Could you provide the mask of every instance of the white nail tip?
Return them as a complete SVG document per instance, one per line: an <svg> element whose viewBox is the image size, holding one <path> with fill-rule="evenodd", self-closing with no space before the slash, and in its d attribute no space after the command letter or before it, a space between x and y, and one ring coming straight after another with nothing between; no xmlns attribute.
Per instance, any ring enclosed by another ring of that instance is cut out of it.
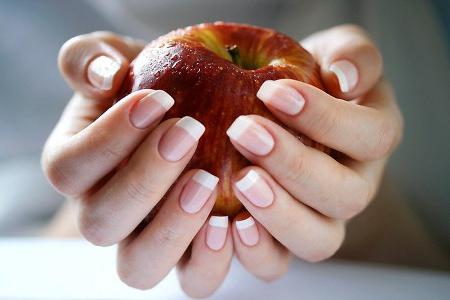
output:
<svg viewBox="0 0 450 300"><path fill-rule="evenodd" d="M162 90L157 90L153 92L149 95L149 96L160 104L166 111L170 109L174 104L175 102L174 100L169 94Z"/></svg>
<svg viewBox="0 0 450 300"><path fill-rule="evenodd" d="M241 116L236 119L228 129L226 133L229 137L235 140L238 140L241 135L246 131L248 127L252 125L253 122L249 117L245 116Z"/></svg>
<svg viewBox="0 0 450 300"><path fill-rule="evenodd" d="M222 228L227 228L228 226L228 217L226 216L211 216L208 223L209 223L210 226Z"/></svg>
<svg viewBox="0 0 450 300"><path fill-rule="evenodd" d="M109 57L103 55L96 58L91 62L89 66L90 72L94 73L96 76L102 80L102 82L98 82L98 80L91 80L91 82L96 82L98 87L102 89L107 90L112 87L113 79L116 74L120 68L120 64L114 60Z"/></svg>
<svg viewBox="0 0 450 300"><path fill-rule="evenodd" d="M180 127L187 131L195 140L199 140L200 138L203 134L205 130L205 128L202 123L201 123L193 118L188 116L186 116L179 120L175 125L175 126Z"/></svg>
<svg viewBox="0 0 450 300"><path fill-rule="evenodd" d="M266 80L261 86L257 93L257 98L264 102L269 101L270 99L273 95L277 88L279 88L277 84L274 81L270 80Z"/></svg>
<svg viewBox="0 0 450 300"><path fill-rule="evenodd" d="M198 170L192 178L194 181L207 188L210 190L214 190L219 180L219 178L203 170Z"/></svg>
<svg viewBox="0 0 450 300"><path fill-rule="evenodd" d="M235 184L238 189L242 192L246 191L247 190L255 184L259 179L259 174L253 170L250 170L244 177L237 182Z"/></svg>
<svg viewBox="0 0 450 300"><path fill-rule="evenodd" d="M337 65L333 64L329 68L331 72L335 73L336 77L337 76L341 90L341 91L345 93L349 91L349 84L347 78L345 74Z"/></svg>
<svg viewBox="0 0 450 300"><path fill-rule="evenodd" d="M248 228L252 226L254 226L255 222L253 218L251 217L248 218L244 220L236 221L236 228L239 230L243 230Z"/></svg>

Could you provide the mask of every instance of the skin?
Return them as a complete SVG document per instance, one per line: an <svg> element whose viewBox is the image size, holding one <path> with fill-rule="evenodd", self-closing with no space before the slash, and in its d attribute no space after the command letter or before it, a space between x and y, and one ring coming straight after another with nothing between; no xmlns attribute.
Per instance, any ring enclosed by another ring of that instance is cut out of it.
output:
<svg viewBox="0 0 450 300"><path fill-rule="evenodd" d="M278 119L294 129L344 154L334 159L319 151L304 145L286 130L269 120L259 116L250 116L271 133L275 140L275 147L267 156L256 156L233 142L237 150L254 164L234 174L233 180L238 181L252 168L267 181L275 196L274 202L268 207L262 208L254 206L235 188L235 194L255 219L260 241L255 246L246 246L239 237L235 222L247 216L240 214L232 221L224 247L218 251L209 250L205 241L206 221L214 203L215 192L197 214L188 214L182 211L178 203L179 194L194 171L187 171L169 192L155 219L138 233L132 231L149 210L157 204L182 172L196 149L192 149L181 161L169 165L159 157L156 148L160 138L177 119L171 119L153 124L144 130L139 130L129 125L128 116L130 107L149 92L144 90L131 94L110 108L112 102L130 62L143 47L142 43L107 32L99 32L76 37L65 43L59 55L59 63L63 76L75 92L61 118L46 144L42 158L43 169L52 184L78 206L78 224L81 234L93 244L104 246L118 244L118 274L125 283L136 288L147 289L155 285L176 265L182 289L192 297L205 297L213 293L220 285L227 273L233 252L250 273L266 281L275 280L287 272L291 254L313 263L331 257L340 246L344 238L346 221L361 212L370 202L378 189L385 164L401 138L403 122L389 83L382 78L382 60L378 51L364 31L352 25L343 25L314 34L300 43L315 56L321 67L321 75L328 93L306 84L291 80L280 80L281 84L290 85L305 97L305 109L291 117L268 106ZM94 88L86 79L86 69L90 61L100 53L116 59L121 65L110 90L105 91ZM340 92L336 77L328 69L329 64L340 59L350 59L358 69L359 79L356 87L347 93ZM117 168L124 158L129 158L129 165ZM139 166L139 172L133 170L132 166ZM158 169L158 176L151 175Z"/></svg>

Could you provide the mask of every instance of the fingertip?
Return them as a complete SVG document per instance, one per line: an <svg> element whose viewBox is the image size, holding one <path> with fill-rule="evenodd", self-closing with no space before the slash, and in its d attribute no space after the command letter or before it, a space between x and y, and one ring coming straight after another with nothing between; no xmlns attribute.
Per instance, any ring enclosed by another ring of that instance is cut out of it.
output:
<svg viewBox="0 0 450 300"><path fill-rule="evenodd" d="M90 98L99 99L105 99L113 97L119 90L129 70L129 62L120 52L101 40L88 35L83 35L72 38L63 44L58 55L58 66L63 77L72 89Z"/></svg>
<svg viewBox="0 0 450 300"><path fill-rule="evenodd" d="M348 93L354 90L358 83L359 77L358 70L354 63L346 59L342 59L334 62L329 66L328 71L334 73L335 77L337 78L340 90L343 93Z"/></svg>
<svg viewBox="0 0 450 300"><path fill-rule="evenodd" d="M207 244L208 226L208 221L202 227L194 239L189 253L185 253L183 260L178 265L178 276L181 286L185 293L194 298L203 298L211 295L218 289L228 273L233 255L233 246L231 230L227 231L226 241L223 247L218 251L210 249Z"/></svg>
<svg viewBox="0 0 450 300"><path fill-rule="evenodd" d="M381 75L383 67L382 57L379 50L363 28L356 25L346 24L328 29L312 35L301 43L310 51L321 67L321 76L327 92L336 97L343 99L350 100L358 97L369 91L376 83L379 79Z"/></svg>
<svg viewBox="0 0 450 300"><path fill-rule="evenodd" d="M90 84L95 88L102 91L107 91L112 89L115 77L122 66L121 63L105 55L100 55L95 58L88 64L87 71L87 78Z"/></svg>
<svg viewBox="0 0 450 300"><path fill-rule="evenodd" d="M259 241L260 237L259 231L256 222L252 216L247 212L243 212L236 216L233 222L233 238L235 242L236 248L242 245L246 247L252 247L257 245Z"/></svg>

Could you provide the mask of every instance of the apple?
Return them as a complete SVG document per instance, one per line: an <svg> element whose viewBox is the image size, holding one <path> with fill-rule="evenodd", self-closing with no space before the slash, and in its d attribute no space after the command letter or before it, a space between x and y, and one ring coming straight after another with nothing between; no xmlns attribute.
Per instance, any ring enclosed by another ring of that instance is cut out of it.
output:
<svg viewBox="0 0 450 300"><path fill-rule="evenodd" d="M242 210L242 205L233 194L231 177L233 173L250 164L231 144L226 134L226 130L239 115L258 114L275 121L275 117L270 112L256 96L257 91L264 81L285 78L295 79L322 88L318 66L312 56L293 39L274 30L247 25L232 23L217 22L192 26L173 31L149 43L131 64L129 74L123 86L123 94L146 88L166 90L175 100L175 104L165 118L182 117L188 115L205 124L206 130L188 167L204 169L221 178L217 187L217 198L213 213L232 216ZM306 144L325 150L323 146L314 142L303 136L299 136Z"/></svg>

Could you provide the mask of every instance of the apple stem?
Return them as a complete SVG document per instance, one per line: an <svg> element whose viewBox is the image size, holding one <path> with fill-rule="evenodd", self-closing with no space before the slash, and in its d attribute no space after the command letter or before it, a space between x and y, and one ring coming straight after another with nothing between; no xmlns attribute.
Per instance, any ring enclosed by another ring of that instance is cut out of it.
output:
<svg viewBox="0 0 450 300"><path fill-rule="evenodd" d="M236 46L238 45L233 45L229 46L226 46L226 49L229 54L231 58L233 63L239 66L241 66L241 58L239 48Z"/></svg>

